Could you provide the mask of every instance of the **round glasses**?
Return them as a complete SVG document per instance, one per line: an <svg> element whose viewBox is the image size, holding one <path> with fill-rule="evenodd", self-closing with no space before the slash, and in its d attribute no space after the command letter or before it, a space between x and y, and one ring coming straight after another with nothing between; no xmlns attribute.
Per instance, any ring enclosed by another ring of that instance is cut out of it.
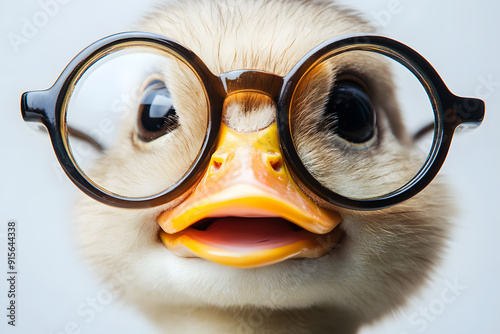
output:
<svg viewBox="0 0 500 334"><path fill-rule="evenodd" d="M455 129L464 124L479 125L484 117L484 102L478 99L458 97L452 94L429 63L412 49L392 39L375 35L350 35L328 40L307 53L284 77L258 70L238 70L216 75L191 51L174 41L159 35L143 32L127 32L107 37L92 44L75 57L50 89L23 93L21 107L24 120L42 122L48 130L57 157L64 171L83 192L104 204L127 208L142 208L156 206L172 201L190 190L202 177L216 149L228 95L241 93L264 94L274 103L280 147L287 167L297 182L323 200L341 207L360 210L378 209L394 205L410 198L426 187L435 176L445 160Z"/></svg>

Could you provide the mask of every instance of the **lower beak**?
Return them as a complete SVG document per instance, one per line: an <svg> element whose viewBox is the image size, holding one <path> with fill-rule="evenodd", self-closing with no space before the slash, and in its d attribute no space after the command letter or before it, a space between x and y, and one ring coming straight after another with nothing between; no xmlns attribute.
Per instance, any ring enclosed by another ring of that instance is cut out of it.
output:
<svg viewBox="0 0 500 334"><path fill-rule="evenodd" d="M266 129L251 133L239 133L222 124L220 139L207 171L193 192L179 205L162 213L158 218L158 222L162 229L160 236L164 244L177 255L187 257L199 257L221 264L239 267L256 267L276 263L290 258L322 256L337 244L343 234L338 229L334 229L341 221L340 214L317 206L299 187L292 178L286 166L283 162L278 140L277 128L275 123Z"/></svg>

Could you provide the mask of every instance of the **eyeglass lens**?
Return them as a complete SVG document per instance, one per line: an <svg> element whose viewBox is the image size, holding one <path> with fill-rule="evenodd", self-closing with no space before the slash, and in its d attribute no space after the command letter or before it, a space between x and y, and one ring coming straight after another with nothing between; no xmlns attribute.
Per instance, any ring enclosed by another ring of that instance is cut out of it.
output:
<svg viewBox="0 0 500 334"><path fill-rule="evenodd" d="M434 115L431 101L424 87L413 73L403 65L389 57L373 51L351 50L328 58L316 65L302 78L295 91L291 105L291 126L292 136L299 156L310 173L324 186L341 195L357 199L368 199L386 195L402 187L416 175L424 165L432 147L434 127ZM422 132L414 137L423 127L431 130Z"/></svg>
<svg viewBox="0 0 500 334"><path fill-rule="evenodd" d="M180 179L192 164L200 151L206 132L208 112L206 93L197 75L176 55L150 47L141 47L137 46L117 50L97 60L81 73L67 102L65 119L68 150L77 167L92 182L108 192L127 197L146 197L162 192Z"/></svg>

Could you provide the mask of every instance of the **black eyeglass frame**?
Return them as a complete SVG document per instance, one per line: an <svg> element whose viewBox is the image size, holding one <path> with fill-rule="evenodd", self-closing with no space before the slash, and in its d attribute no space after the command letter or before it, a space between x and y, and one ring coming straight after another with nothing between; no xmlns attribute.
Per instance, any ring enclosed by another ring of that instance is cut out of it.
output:
<svg viewBox="0 0 500 334"><path fill-rule="evenodd" d="M311 50L283 77L271 73L255 70L236 70L217 75L213 74L196 54L175 41L164 36L146 32L126 32L109 36L92 44L79 53L66 67L53 86L46 90L25 92L21 98L21 108L23 119L29 122L41 122L48 130L55 153L64 171L76 186L91 198L108 205L124 208L145 208L158 206L176 199L197 184L206 169L215 150L222 121L222 111L224 100L228 95L242 91L257 91L271 97L277 107L276 116L280 146L286 162L295 178L318 197L334 205L353 210L375 210L395 205L412 197L425 188L438 173L447 155L455 129L462 124L479 125L484 117L484 101L474 98L462 98L451 93L433 67L419 54L409 47L395 40L379 35L356 34L330 39ZM143 198L124 197L107 191L90 180L79 169L68 151L65 127L65 103L71 94L73 82L81 73L83 67L89 67L92 60L99 59L115 48L128 46L153 46L176 55L197 74L205 90L209 108L207 132L199 154L189 169L179 181L161 193ZM357 199L343 196L325 187L311 175L298 156L292 136L290 120L290 108L294 92L301 79L316 65L325 59L344 52L354 50L377 52L396 60L410 70L425 87L434 109L435 127L433 145L425 164L413 178L402 187L386 195L368 199Z"/></svg>

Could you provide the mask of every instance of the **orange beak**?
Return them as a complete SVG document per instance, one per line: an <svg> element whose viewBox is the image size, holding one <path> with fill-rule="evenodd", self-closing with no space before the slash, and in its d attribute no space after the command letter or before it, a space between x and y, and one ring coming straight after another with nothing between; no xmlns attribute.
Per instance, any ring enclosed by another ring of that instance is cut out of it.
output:
<svg viewBox="0 0 500 334"><path fill-rule="evenodd" d="M244 268L263 266L298 257L318 257L323 255L336 245L342 236L342 232L335 228L342 220L338 213L319 207L305 195L292 178L283 162L278 140L277 128L275 123L266 129L251 133L239 133L222 124L220 139L207 171L194 191L181 204L161 214L158 218L158 222L162 229L160 236L165 246L179 256L188 257L199 257L221 264Z"/></svg>

